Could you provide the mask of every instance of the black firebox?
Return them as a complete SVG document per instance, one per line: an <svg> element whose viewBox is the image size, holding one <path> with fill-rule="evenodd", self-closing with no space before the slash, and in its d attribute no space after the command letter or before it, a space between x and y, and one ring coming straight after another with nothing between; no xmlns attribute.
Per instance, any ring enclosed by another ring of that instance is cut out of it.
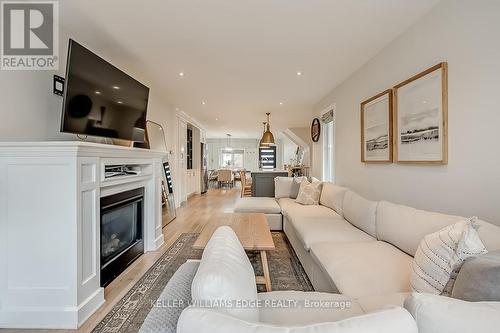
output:
<svg viewBox="0 0 500 333"><path fill-rule="evenodd" d="M123 271L144 252L143 226L144 206L144 188L140 188L122 192L101 198L101 222L100 226L101 274L100 282L103 287L107 285Z"/></svg>

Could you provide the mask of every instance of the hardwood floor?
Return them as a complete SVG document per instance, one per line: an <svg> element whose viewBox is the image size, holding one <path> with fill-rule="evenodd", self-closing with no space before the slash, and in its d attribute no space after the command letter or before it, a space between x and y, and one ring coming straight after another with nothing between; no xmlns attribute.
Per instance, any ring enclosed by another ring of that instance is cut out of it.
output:
<svg viewBox="0 0 500 333"><path fill-rule="evenodd" d="M239 198L241 189L237 188L231 189L210 189L206 194L193 196L177 210L177 218L167 225L163 230L165 241L159 250L146 253L136 261L124 272L105 288L105 304L97 311L77 330L14 330L0 329L1 333L14 332L28 332L33 333L37 332L77 333L90 332L104 317L113 307L143 275L174 242L182 233L191 232L195 232L199 233L210 218L215 214L223 212L232 212L235 201Z"/></svg>

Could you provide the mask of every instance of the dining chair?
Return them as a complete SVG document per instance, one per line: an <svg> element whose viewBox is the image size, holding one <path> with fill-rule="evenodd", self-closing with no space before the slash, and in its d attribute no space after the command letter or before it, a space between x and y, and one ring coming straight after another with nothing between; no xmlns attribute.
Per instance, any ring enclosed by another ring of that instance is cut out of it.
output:
<svg viewBox="0 0 500 333"><path fill-rule="evenodd" d="M217 170L213 169L215 170L211 170L210 169L209 174L208 182L209 188L211 184L213 184L217 185L218 183L218 170Z"/></svg>
<svg viewBox="0 0 500 333"><path fill-rule="evenodd" d="M232 188L234 184L234 178L233 171L229 169L219 169L218 172L218 178L219 188L223 183L231 188Z"/></svg>
<svg viewBox="0 0 500 333"><path fill-rule="evenodd" d="M252 183L251 178L248 178L247 176L247 172L244 170L243 170L239 172L239 173L241 181L241 196L242 198L246 196L252 196Z"/></svg>

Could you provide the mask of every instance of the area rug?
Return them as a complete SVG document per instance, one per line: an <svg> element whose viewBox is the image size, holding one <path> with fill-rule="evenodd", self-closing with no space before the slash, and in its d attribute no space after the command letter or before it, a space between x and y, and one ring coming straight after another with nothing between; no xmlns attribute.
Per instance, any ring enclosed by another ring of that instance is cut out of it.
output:
<svg viewBox="0 0 500 333"><path fill-rule="evenodd" d="M191 248L199 234L191 233L184 233L175 242L157 261L131 289L113 308L98 325L94 328L93 333L134 333L138 332L147 315L174 273L187 259L201 259L202 251ZM285 234L281 232L272 232L276 250L268 252L268 259L273 291L288 290L313 291L312 285L287 239ZM263 275L259 252L247 252L257 275ZM263 291L265 286L258 286L259 291Z"/></svg>

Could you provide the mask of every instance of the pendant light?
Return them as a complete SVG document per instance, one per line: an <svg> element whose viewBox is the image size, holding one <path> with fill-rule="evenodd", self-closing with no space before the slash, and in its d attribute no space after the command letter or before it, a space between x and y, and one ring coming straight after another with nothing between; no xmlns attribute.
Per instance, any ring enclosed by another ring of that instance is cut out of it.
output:
<svg viewBox="0 0 500 333"><path fill-rule="evenodd" d="M267 117L267 128L263 135L262 140L262 144L273 145L274 145L275 142L274 137L271 131L270 130L270 113L266 113Z"/></svg>
<svg viewBox="0 0 500 333"><path fill-rule="evenodd" d="M259 148L268 148L269 146L269 144L264 144L262 140L262 137L259 143ZM264 122L263 123L263 136L266 131L266 124L268 123Z"/></svg>
<svg viewBox="0 0 500 333"><path fill-rule="evenodd" d="M230 138L231 140L231 134L226 134L227 136L227 145L225 149L228 150L232 150L231 143Z"/></svg>

